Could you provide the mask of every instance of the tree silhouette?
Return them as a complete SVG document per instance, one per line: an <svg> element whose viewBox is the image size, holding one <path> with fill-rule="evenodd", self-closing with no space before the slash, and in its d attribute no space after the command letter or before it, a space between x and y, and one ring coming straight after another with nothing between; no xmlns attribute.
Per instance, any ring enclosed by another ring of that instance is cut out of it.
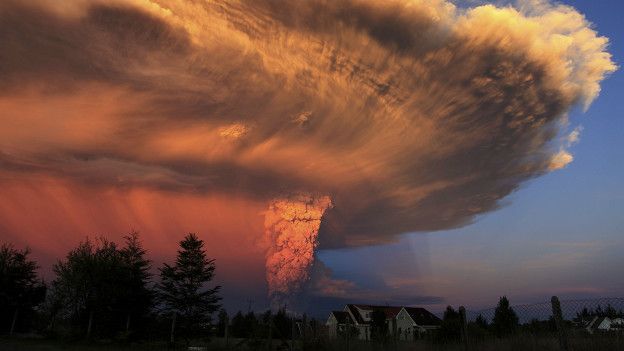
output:
<svg viewBox="0 0 624 351"><path fill-rule="evenodd" d="M100 334L111 336L118 328L118 320L127 305L128 293L128 286L132 280L129 267L116 244L101 237L96 245L88 239L69 252L65 260L58 262L54 267L56 278L53 283L54 293L62 302L65 308L69 309L73 320L80 324L86 322L86 337L91 338L96 317L98 321Z"/></svg>
<svg viewBox="0 0 624 351"><path fill-rule="evenodd" d="M42 302L45 296L45 286L42 281L37 278L37 263L27 257L31 252L27 249L19 251L8 244L3 244L0 248L0 316L11 315L11 321L9 333L13 334L16 328L20 313L26 312L30 311L33 307Z"/></svg>
<svg viewBox="0 0 624 351"><path fill-rule="evenodd" d="M222 309L219 310L218 317L218 323L217 327L218 327L217 335L221 337L227 336L226 335L226 329L228 328L229 324L229 319L228 314L226 310L222 308Z"/></svg>
<svg viewBox="0 0 624 351"><path fill-rule="evenodd" d="M438 336L443 342L450 341L454 341L459 340L461 331L461 321L459 312L455 310L452 306L447 306L447 307L444 313L442 322L439 330L438 331Z"/></svg>
<svg viewBox="0 0 624 351"><path fill-rule="evenodd" d="M244 338L249 337L249 330L247 329L245 317L240 310L232 317L231 326L231 332L232 336L239 338Z"/></svg>
<svg viewBox="0 0 624 351"><path fill-rule="evenodd" d="M171 341L173 342L177 323L179 324L181 330L186 337L197 333L202 329L207 327L211 319L211 314L219 308L218 302L222 299L218 296L220 285L208 289L205 285L213 279L215 267L214 260L207 258L204 248L204 242L191 232L179 244L181 248L178 252L176 260L174 265L164 264L160 271L161 282L158 286L159 298L164 311L172 315Z"/></svg>
<svg viewBox="0 0 624 351"><path fill-rule="evenodd" d="M492 330L494 331L495 335L500 337L509 335L514 333L517 329L519 320L515 312L510 306L509 300L505 296L501 297L497 306L495 312L492 324Z"/></svg>
<svg viewBox="0 0 624 351"><path fill-rule="evenodd" d="M149 283L151 276L149 272L152 263L145 257L146 251L142 246L138 232L134 231L124 237L126 245L120 251L122 260L128 271L124 276L128 281L124 283L125 291L125 296L122 302L122 307L125 311L126 319L126 334L130 331L132 320L139 321L148 314L153 303L153 292L149 287Z"/></svg>

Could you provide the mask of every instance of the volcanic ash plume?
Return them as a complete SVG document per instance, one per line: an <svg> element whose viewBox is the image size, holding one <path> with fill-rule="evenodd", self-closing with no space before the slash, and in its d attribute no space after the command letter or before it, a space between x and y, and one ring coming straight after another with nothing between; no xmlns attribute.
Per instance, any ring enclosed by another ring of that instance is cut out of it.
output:
<svg viewBox="0 0 624 351"><path fill-rule="evenodd" d="M321 220L326 209L332 206L331 199L327 196L317 197L301 194L285 198L274 199L271 203L268 210L265 214L265 233L270 245L267 255L266 265L269 294L274 300L287 296L299 290L304 282L309 278L309 269L314 259L314 251L318 244L317 238Z"/></svg>

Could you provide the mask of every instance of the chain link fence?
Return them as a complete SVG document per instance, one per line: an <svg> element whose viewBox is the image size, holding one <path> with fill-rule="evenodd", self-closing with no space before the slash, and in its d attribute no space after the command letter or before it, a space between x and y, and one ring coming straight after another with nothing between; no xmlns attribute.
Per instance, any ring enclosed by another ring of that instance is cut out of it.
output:
<svg viewBox="0 0 624 351"><path fill-rule="evenodd" d="M507 306L476 310L466 310L461 340L467 350L485 350L487 344L498 344L500 349L519 349L538 350L624 350L624 298L607 298L563 300L553 297L550 302Z"/></svg>

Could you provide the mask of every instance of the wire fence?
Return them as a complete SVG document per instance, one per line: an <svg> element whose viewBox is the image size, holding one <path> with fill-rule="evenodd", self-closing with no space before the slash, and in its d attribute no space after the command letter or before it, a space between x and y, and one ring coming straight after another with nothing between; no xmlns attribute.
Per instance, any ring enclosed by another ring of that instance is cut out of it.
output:
<svg viewBox="0 0 624 351"><path fill-rule="evenodd" d="M563 319L574 323L575 327L590 321L595 317L620 318L624 317L624 298L597 298L595 299L582 299L566 300L560 301ZM515 305L510 306L517 316L519 324L525 324L537 321L549 321L552 317L552 302L544 302L540 303ZM493 322L496 310L496 306L491 308L476 310L466 310L466 317L469 322L475 322L480 315L488 323Z"/></svg>

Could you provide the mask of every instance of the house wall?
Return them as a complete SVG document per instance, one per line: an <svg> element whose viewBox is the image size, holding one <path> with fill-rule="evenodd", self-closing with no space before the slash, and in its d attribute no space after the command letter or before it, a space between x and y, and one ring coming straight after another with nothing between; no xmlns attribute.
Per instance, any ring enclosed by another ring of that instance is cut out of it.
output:
<svg viewBox="0 0 624 351"><path fill-rule="evenodd" d="M358 325L357 328L359 330L358 339L361 340L370 340L370 329L368 325Z"/></svg>
<svg viewBox="0 0 624 351"><path fill-rule="evenodd" d="M413 329L415 325L408 314L402 309L396 317L398 340L413 340L412 335Z"/></svg>
<svg viewBox="0 0 624 351"><path fill-rule="evenodd" d="M328 334L330 338L337 338L337 330L338 322L332 313L330 316L327 321L326 325L328 328Z"/></svg>

